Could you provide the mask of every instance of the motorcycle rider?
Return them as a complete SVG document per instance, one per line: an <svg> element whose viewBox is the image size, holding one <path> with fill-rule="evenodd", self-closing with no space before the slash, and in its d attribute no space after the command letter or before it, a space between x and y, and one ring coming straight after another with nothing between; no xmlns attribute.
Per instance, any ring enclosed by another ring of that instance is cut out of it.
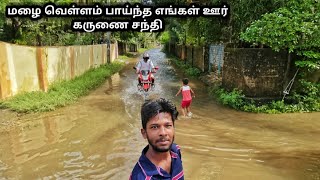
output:
<svg viewBox="0 0 320 180"><path fill-rule="evenodd" d="M143 55L143 59L138 62L136 66L136 72L138 75L141 70L146 70L151 72L155 72L155 68L152 61L149 58L149 54L145 52ZM154 86L154 77L152 73L151 76L152 86ZM138 81L140 86L142 85L141 82L139 75L138 76Z"/></svg>

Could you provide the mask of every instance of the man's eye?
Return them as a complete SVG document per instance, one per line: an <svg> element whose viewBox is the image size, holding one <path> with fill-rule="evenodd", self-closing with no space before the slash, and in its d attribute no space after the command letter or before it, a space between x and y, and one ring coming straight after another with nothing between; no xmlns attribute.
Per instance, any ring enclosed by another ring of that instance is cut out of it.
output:
<svg viewBox="0 0 320 180"><path fill-rule="evenodd" d="M156 129L158 127L156 126L151 126L151 129Z"/></svg>
<svg viewBox="0 0 320 180"><path fill-rule="evenodd" d="M174 125L166 125L167 128L170 128Z"/></svg>

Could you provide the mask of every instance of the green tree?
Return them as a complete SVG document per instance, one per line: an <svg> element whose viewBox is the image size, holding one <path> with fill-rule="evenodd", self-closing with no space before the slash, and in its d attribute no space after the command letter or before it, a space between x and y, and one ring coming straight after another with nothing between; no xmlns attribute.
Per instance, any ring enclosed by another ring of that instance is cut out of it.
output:
<svg viewBox="0 0 320 180"><path fill-rule="evenodd" d="M300 74L301 78L300 83L300 87L298 91L299 94L295 96L297 100L307 103L313 107L315 106L319 106L320 89L319 91L320 83L320 78L313 82L308 82L308 77L310 74L320 70L320 23L320 5L318 1L310 0L298 0L294 1L290 1L286 7L280 8L274 12L266 14L260 19L251 24L241 36L242 39L253 44L264 44L276 51L283 50L287 50L288 52L297 54L300 58L295 61L295 65L301 69ZM289 55L286 76L288 75L291 59Z"/></svg>
<svg viewBox="0 0 320 180"><path fill-rule="evenodd" d="M286 5L285 0L272 0L268 1L264 0L227 0L203 0L198 3L213 6L221 5L221 3L227 3L230 7L229 12L229 18L213 17L212 16L191 18L166 18L166 30L170 32L171 40L180 43L186 42L188 44L192 44L203 45L211 43L221 43L221 42L234 44L234 46L240 47L245 45L240 39L240 33L244 31L251 23L260 18L263 14L272 12L277 9ZM178 5L176 4L186 5L188 1L183 1L165 0L167 1L156 2L156 4L162 4L160 3Z"/></svg>

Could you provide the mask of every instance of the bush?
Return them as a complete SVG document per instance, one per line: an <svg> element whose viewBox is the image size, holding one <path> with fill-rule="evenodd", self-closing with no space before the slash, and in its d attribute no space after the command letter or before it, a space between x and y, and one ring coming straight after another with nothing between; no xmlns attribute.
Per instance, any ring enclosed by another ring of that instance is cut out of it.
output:
<svg viewBox="0 0 320 180"><path fill-rule="evenodd" d="M52 85L49 89L47 93L42 91L30 92L22 93L15 96L7 100L0 102L0 108L8 108L15 111L20 112L36 112L49 111L54 110L59 107L62 107L76 101L78 98L87 94L93 89L94 89L103 83L105 79L109 77L116 72L117 72L125 65L122 63L113 63L108 65L103 65L98 68L92 69L89 70L82 75L75 78L69 81L64 81L58 82Z"/></svg>
<svg viewBox="0 0 320 180"><path fill-rule="evenodd" d="M239 109L243 106L244 102L242 98L244 96L241 93L241 91L239 91L236 89L229 93L223 89L218 89L216 92L216 97L218 97L218 101L224 105L230 106L231 107L235 109Z"/></svg>
<svg viewBox="0 0 320 180"><path fill-rule="evenodd" d="M201 74L201 70L199 70L199 69L195 67L192 67L188 64L184 64L186 63L182 60L172 56L170 56L170 60L180 69L188 76L193 77L199 77Z"/></svg>
<svg viewBox="0 0 320 180"><path fill-rule="evenodd" d="M209 95L216 98L221 104L226 105L235 109L244 111L248 112L263 113L275 114L277 113L300 112L320 111L320 101L319 97L307 97L295 94L295 98L300 98L300 102L293 104L287 104L283 101L274 101L270 103L257 106L253 101L247 102L243 100L244 95L239 90L235 89L229 92L220 87L209 87ZM319 91L313 88L309 88L309 90L312 90L312 94L317 94L313 92L317 92Z"/></svg>

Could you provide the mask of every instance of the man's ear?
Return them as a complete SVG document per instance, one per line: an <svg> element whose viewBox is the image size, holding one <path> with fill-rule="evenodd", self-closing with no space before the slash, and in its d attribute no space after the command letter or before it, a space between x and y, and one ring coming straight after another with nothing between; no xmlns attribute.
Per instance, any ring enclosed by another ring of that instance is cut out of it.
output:
<svg viewBox="0 0 320 180"><path fill-rule="evenodd" d="M146 130L142 128L141 131L141 133L144 139L146 139L147 138L146 131Z"/></svg>

